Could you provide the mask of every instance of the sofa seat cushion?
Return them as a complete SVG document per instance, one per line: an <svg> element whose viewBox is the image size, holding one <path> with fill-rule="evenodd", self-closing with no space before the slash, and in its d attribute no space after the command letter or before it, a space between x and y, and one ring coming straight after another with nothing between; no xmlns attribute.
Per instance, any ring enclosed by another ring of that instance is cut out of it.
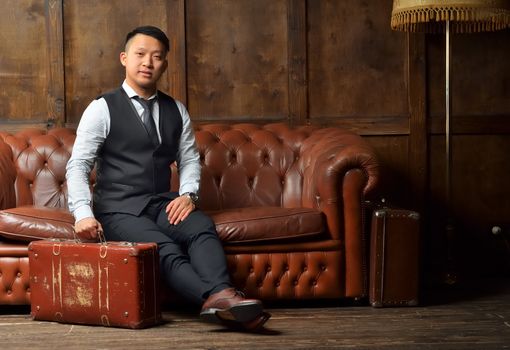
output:
<svg viewBox="0 0 510 350"><path fill-rule="evenodd" d="M269 241L297 241L319 239L325 234L326 230L325 218L321 212L315 209L307 208L258 207L249 207L247 208L230 209L224 210L207 212L211 217L215 223L218 234L222 242L226 244L247 243L259 243Z"/></svg>
<svg viewBox="0 0 510 350"><path fill-rule="evenodd" d="M0 210L0 235L11 240L29 242L34 240L55 238L62 239L73 239L74 235L73 231L74 219L72 215L67 209L47 207L25 206L15 208Z"/></svg>

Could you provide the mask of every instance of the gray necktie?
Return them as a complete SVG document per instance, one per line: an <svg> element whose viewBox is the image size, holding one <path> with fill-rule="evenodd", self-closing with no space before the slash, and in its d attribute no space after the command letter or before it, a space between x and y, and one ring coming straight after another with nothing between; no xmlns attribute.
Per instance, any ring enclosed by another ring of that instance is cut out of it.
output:
<svg viewBox="0 0 510 350"><path fill-rule="evenodd" d="M143 106L144 110L142 116L142 120L146 130L154 146L159 146L159 141L157 131L154 120L152 116L152 109L153 105L156 100L156 97L150 100L146 100L138 96L132 97L135 99Z"/></svg>

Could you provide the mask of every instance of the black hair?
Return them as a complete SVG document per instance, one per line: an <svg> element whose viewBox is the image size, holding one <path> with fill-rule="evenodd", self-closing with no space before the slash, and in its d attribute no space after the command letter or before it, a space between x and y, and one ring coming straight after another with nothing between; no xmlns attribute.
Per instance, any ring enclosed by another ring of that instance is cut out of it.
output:
<svg viewBox="0 0 510 350"><path fill-rule="evenodd" d="M153 37L163 44L163 45L168 53L169 49L169 40L165 33L160 29L156 27L152 26L142 26L136 28L127 34L125 42L125 44L127 44L129 40L138 34L141 34Z"/></svg>

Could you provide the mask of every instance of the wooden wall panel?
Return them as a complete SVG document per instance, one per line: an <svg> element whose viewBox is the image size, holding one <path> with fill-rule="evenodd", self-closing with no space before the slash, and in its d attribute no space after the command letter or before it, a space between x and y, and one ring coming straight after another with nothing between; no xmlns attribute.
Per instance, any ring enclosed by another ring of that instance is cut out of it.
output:
<svg viewBox="0 0 510 350"><path fill-rule="evenodd" d="M383 198L389 203L407 208L414 194L410 191L402 191L403 188L410 189L409 164L408 156L409 148L407 136L365 136L365 139L376 149L377 155L381 164L381 181L379 190L376 196L379 198Z"/></svg>
<svg viewBox="0 0 510 350"><path fill-rule="evenodd" d="M167 24L165 29L170 42L170 51L168 54L168 58L167 81L159 83L159 88L187 105L186 54L186 18L185 14L186 0L167 0Z"/></svg>
<svg viewBox="0 0 510 350"><path fill-rule="evenodd" d="M472 125L477 125L479 130L484 133L499 133L503 131L507 134L510 117L510 70L507 62L510 56L510 47L509 43L510 29L502 31L451 35L451 94L452 116L452 132L457 133L478 133ZM444 133L445 95L445 76L444 35L428 35L428 73L427 92L429 96L429 108L431 131Z"/></svg>
<svg viewBox="0 0 510 350"><path fill-rule="evenodd" d="M452 139L452 187L451 212L455 230L451 241L445 237L446 218L445 185L444 137L440 135L433 135L430 142L430 179L428 197L430 215L428 235L430 263L432 267L439 267L444 264L448 246L452 251L454 260L463 280L479 275L491 276L508 266L508 251L505 252L505 240L493 236L491 230L493 226L500 226L506 233L510 232L510 188L506 180L510 171L508 152L510 148L510 138L506 135L459 135Z"/></svg>
<svg viewBox="0 0 510 350"><path fill-rule="evenodd" d="M2 43L0 59L0 122L12 130L33 125L45 125L63 117L63 81L58 78L62 76L61 57L61 29L59 25L61 21L61 1L21 0L9 0L2 4L2 19L0 23L0 39ZM56 102L60 102L60 108L56 109Z"/></svg>
<svg viewBox="0 0 510 350"><path fill-rule="evenodd" d="M120 0L103 1L99 0L84 1L74 0L64 1L65 70L67 113L67 122L72 125L77 123L87 105L100 94L119 86L123 80L125 75L119 59L119 54L124 48L124 42L126 34L137 26L149 24L158 26L165 29L167 24L167 9L165 0L146 0L142 3L132 2L128 6L126 1ZM168 79L161 79L160 89L168 92Z"/></svg>
<svg viewBox="0 0 510 350"><path fill-rule="evenodd" d="M308 45L307 38L307 17L306 0L288 0L288 25L289 31L288 56L288 66L289 100L288 117L291 124L305 124L308 120L308 84L307 69L308 65L307 54L307 49Z"/></svg>
<svg viewBox="0 0 510 350"><path fill-rule="evenodd" d="M408 33L407 37L408 45L409 107L410 111L409 130L409 149L408 153L410 190L413 194L412 198L409 202L409 208L418 211L422 217L422 231L425 227L424 223L428 220L426 211L425 195L427 191L428 163L428 146L427 123L426 94L426 46L425 35L420 33Z"/></svg>
<svg viewBox="0 0 510 350"><path fill-rule="evenodd" d="M62 0L48 0L46 8L46 34L48 42L48 84L48 104L47 102L49 116L47 125L52 126L55 124L62 127L65 121L65 103L64 68L63 35L63 7Z"/></svg>
<svg viewBox="0 0 510 350"><path fill-rule="evenodd" d="M287 46L288 40L287 9L287 0L261 0L257 1L247 0L225 1L191 0L186 2L187 71L188 93L188 107L191 115L197 120L226 120L286 119L288 114L288 65Z"/></svg>
<svg viewBox="0 0 510 350"><path fill-rule="evenodd" d="M377 118L383 116L409 116L407 89L407 47L405 33L391 32L389 22L392 2L375 0L365 1L352 0L342 1L308 1L309 45L309 102L310 118L319 119L326 117L351 116L360 116Z"/></svg>

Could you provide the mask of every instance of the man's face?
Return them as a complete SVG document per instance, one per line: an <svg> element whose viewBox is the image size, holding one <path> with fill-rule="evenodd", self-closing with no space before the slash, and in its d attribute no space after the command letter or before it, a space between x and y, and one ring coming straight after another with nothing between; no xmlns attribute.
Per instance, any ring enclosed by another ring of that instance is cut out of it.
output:
<svg viewBox="0 0 510 350"><path fill-rule="evenodd" d="M120 60L122 64L126 69L126 82L139 94L146 98L155 92L157 82L167 67L166 52L163 44L153 37L141 34L138 34L129 40L126 46L126 51L120 54Z"/></svg>

